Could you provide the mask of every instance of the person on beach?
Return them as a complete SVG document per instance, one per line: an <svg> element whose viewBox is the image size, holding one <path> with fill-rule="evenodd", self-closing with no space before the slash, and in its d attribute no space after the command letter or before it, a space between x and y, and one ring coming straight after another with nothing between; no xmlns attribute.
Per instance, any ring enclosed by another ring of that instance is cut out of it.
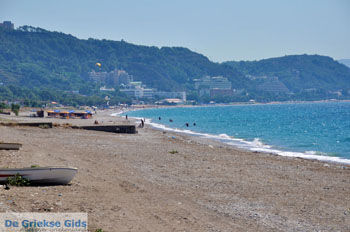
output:
<svg viewBox="0 0 350 232"><path fill-rule="evenodd" d="M128 120L128 115L125 115L126 120Z"/></svg>
<svg viewBox="0 0 350 232"><path fill-rule="evenodd" d="M144 126L144 121L145 120L141 119L141 128L145 127Z"/></svg>

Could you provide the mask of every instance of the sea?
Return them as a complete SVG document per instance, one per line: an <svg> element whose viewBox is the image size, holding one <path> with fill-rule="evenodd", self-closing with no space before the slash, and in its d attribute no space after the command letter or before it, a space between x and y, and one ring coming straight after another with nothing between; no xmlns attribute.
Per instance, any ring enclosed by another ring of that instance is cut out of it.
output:
<svg viewBox="0 0 350 232"><path fill-rule="evenodd" d="M131 111L123 113L129 117L140 118L146 118L146 123L158 129L198 136L219 141L238 148L253 151L272 153L283 156L295 157L350 164L350 102L321 102L317 103L295 103L235 105L223 106L183 107L155 108Z"/></svg>

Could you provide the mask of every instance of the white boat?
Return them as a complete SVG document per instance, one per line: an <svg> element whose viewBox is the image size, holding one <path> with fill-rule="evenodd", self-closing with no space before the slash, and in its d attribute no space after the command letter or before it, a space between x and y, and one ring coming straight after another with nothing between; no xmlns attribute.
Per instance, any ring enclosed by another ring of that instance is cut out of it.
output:
<svg viewBox="0 0 350 232"><path fill-rule="evenodd" d="M33 168L10 168L0 169L0 184L4 184L8 182L7 181L8 177L12 177L18 174L24 178L28 179L30 182L30 184L39 185L64 185L69 183L74 177L77 172L77 168L71 167L35 167Z"/></svg>
<svg viewBox="0 0 350 232"><path fill-rule="evenodd" d="M0 150L19 150L19 149L22 145L23 144L17 143L6 143L0 142Z"/></svg>

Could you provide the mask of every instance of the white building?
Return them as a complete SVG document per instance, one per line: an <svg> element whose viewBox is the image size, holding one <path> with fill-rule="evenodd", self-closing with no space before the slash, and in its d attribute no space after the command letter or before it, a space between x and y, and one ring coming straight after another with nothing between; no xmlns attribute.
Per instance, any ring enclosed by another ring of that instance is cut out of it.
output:
<svg viewBox="0 0 350 232"><path fill-rule="evenodd" d="M161 98L178 98L185 102L186 102L186 92L182 91L184 92L163 92L159 91L161 92L156 92L155 91L154 96L157 96Z"/></svg>
<svg viewBox="0 0 350 232"><path fill-rule="evenodd" d="M200 96L207 95L208 95L212 96L212 93L216 92L213 95L228 95L232 94L232 83L226 78L221 76L213 77L206 76L200 79L195 79L195 89L197 89Z"/></svg>
<svg viewBox="0 0 350 232"><path fill-rule="evenodd" d="M226 78L221 76L213 77L206 76L200 79L195 79L195 89L203 89L201 88L208 89L231 89L232 87L232 85L230 81Z"/></svg>
<svg viewBox="0 0 350 232"><path fill-rule="evenodd" d="M154 90L152 89L147 89L140 86L133 86L132 88L122 89L119 91L125 93L127 96L137 98L153 98L154 96Z"/></svg>

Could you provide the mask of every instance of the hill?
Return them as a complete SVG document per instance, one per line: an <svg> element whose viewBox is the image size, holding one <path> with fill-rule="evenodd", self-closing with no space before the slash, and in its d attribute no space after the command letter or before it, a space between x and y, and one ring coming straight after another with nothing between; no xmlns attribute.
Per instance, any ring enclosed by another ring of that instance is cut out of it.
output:
<svg viewBox="0 0 350 232"><path fill-rule="evenodd" d="M340 59L342 60L338 60L338 62L343 64L349 67L350 67L350 59Z"/></svg>
<svg viewBox="0 0 350 232"><path fill-rule="evenodd" d="M165 91L175 91L184 90L189 93L189 98L204 101L198 97L194 87L194 79L207 75L212 76L222 75L230 80L234 89L239 90L236 95L227 98L213 99L219 101L246 101L252 98L262 101L300 99L318 99L334 97L334 92L340 91L342 95L337 94L336 97L346 98L350 87L350 69L328 57L303 55L299 56L289 56L249 62L231 62L217 63L210 61L207 57L183 47L167 47L141 46L122 41L87 39L79 39L71 35L58 32L53 32L29 26L24 26L14 30L6 30L0 27L0 100L26 99L59 101L63 103L92 104L102 104L104 95L99 92L99 84L88 78L88 73L92 70L109 72L115 69L123 69L133 76L135 81L141 81L149 87ZM109 94L112 99L112 103L129 101L116 87L117 91ZM96 66L96 62L102 63L101 69Z"/></svg>
<svg viewBox="0 0 350 232"><path fill-rule="evenodd" d="M282 57L265 59L258 61L225 62L225 64L229 65L244 73L246 77L252 81L252 88L256 88L259 83L264 82L271 82L271 79L276 80L284 86L289 94L293 94L299 96L299 98L307 98L312 92L316 96L332 97L330 95L343 95L348 96L350 88L350 68L349 68L326 56L314 55L291 55Z"/></svg>
<svg viewBox="0 0 350 232"><path fill-rule="evenodd" d="M208 58L202 55L181 47L165 47L161 48L135 45L122 41L98 40L94 39L82 40L66 34L47 31L43 29L26 26L10 31L0 30L0 38L2 42L0 46L0 57L1 61L0 68L5 77L5 83L23 84L30 86L42 85L59 89L75 90L85 82L87 73L95 68L96 61L102 63L102 71L110 71L116 68L125 70L134 76L135 80L139 80L150 86L164 90L176 90L185 89L185 85L194 79L206 75L227 75L234 82L235 77L242 77L240 73L225 65L211 62Z"/></svg>

